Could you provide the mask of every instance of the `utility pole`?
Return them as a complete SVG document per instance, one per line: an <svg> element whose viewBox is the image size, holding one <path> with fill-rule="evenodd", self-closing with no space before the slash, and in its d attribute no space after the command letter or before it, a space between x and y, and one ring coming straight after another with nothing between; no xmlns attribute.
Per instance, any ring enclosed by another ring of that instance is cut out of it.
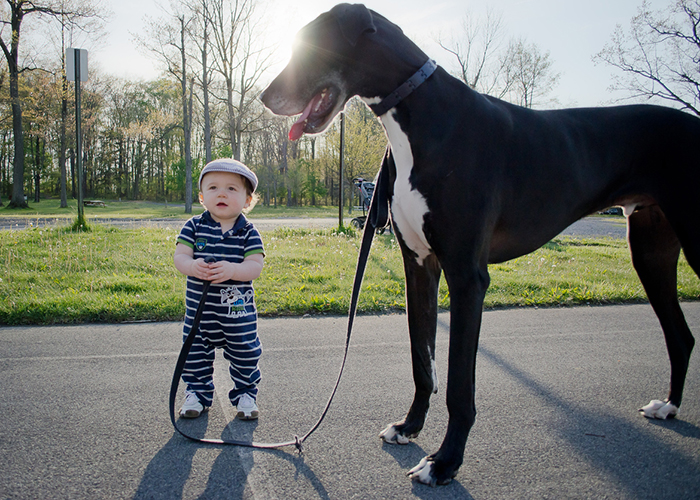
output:
<svg viewBox="0 0 700 500"><path fill-rule="evenodd" d="M339 163L339 228L343 230L343 188L344 166L344 138L345 126L344 111L340 113L340 141L339 154L340 158Z"/></svg>

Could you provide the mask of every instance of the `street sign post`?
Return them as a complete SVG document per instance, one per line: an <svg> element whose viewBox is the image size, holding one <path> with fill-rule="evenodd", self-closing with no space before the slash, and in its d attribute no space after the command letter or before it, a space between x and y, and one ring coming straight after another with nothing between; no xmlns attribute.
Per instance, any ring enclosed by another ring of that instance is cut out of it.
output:
<svg viewBox="0 0 700 500"><path fill-rule="evenodd" d="M69 48L66 51L66 76L68 81L75 81L75 102L76 124L76 144L75 148L76 160L76 166L78 177L78 217L77 226L79 230L81 226L87 227L84 217L83 186L82 153L81 112L81 81L88 81L88 58L87 49Z"/></svg>

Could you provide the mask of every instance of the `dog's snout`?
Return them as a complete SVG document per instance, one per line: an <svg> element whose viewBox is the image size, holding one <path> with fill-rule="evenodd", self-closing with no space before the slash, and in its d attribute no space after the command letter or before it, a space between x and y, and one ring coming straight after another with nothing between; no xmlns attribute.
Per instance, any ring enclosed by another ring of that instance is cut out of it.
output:
<svg viewBox="0 0 700 500"><path fill-rule="evenodd" d="M264 90L262 91L259 97L260 101L267 107L269 108L269 103L271 99L270 95L271 96L270 88L269 86Z"/></svg>

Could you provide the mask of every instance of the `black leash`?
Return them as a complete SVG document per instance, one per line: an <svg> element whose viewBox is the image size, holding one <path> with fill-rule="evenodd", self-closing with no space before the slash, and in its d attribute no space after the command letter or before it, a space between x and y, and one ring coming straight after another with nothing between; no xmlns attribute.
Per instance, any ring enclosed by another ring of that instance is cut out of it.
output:
<svg viewBox="0 0 700 500"><path fill-rule="evenodd" d="M202 296L198 305L190 332L183 343L176 365L171 385L169 404L169 410L171 422L176 431L188 439L202 443L215 444L224 444L267 449L277 448L294 445L301 450L301 444L295 436L295 441L284 442L280 443L259 443L244 441L201 438L197 438L189 435L179 428L175 416L175 402L180 379L191 347L198 332L199 326L211 283L210 281L204 281L202 292ZM205 259L205 262L210 263L216 260L210 256Z"/></svg>
<svg viewBox="0 0 700 500"><path fill-rule="evenodd" d="M294 440L276 443L266 443L250 441L198 438L189 435L179 428L175 416L175 402L180 380L187 357L198 331L201 318L211 282L205 281L203 286L202 295L189 333L182 346L176 365L171 385L169 404L169 409L171 422L176 431L186 438L201 443L224 445L232 445L251 448L264 449L275 449L294 445L301 454L303 450L302 444L321 424L329 410L333 399L338 389L347 359L352 328L356 312L361 285L373 238L377 229L385 227L388 223L388 176L385 170L389 162L394 162L389 151L383 161L372 199L368 218L364 228L352 292L349 312L347 333L343 358L337 380L326 405L319 419L303 437L294 436ZM206 262L214 262L214 257L207 257Z"/></svg>

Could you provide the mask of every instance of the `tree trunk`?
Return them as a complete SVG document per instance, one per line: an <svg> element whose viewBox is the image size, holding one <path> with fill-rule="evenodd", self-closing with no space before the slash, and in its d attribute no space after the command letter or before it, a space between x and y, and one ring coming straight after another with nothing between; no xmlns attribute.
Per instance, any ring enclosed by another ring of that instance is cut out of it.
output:
<svg viewBox="0 0 700 500"><path fill-rule="evenodd" d="M60 181L60 208L67 208L67 189L66 166L66 140L67 106L67 95L68 89L65 71L65 40L64 35L65 25L62 23L62 65L63 69L62 74L61 118L59 137L59 159Z"/></svg>
<svg viewBox="0 0 700 500"><path fill-rule="evenodd" d="M2 47L7 59L10 76L10 96L13 119L14 152L13 173L13 186L12 199L9 204L9 208L28 208L24 195L24 141L22 125L22 112L19 94L19 68L18 64L20 32L21 23L24 15L21 4L9 4L12 11L12 38L9 52L3 41Z"/></svg>
<svg viewBox="0 0 700 500"><path fill-rule="evenodd" d="M188 103L187 84L186 53L185 46L186 25L185 25L184 17L180 18L181 26L180 34L181 38L180 53L181 51L181 73L180 77L181 83L182 101L183 117L182 121L184 134L185 164L185 211L188 215L192 213L192 200L193 196L192 173L191 140L191 111L192 105L191 101L192 89L192 83L190 87L190 98Z"/></svg>
<svg viewBox="0 0 700 500"><path fill-rule="evenodd" d="M245 82L245 78L247 63L247 58L243 63L240 76L241 79L239 93L238 116L234 123L235 125L235 142L236 146L233 151L235 160L241 161L241 145L242 139L243 117L243 113L246 93Z"/></svg>
<svg viewBox="0 0 700 500"><path fill-rule="evenodd" d="M236 138L236 124L235 119L236 115L233 103L233 92L234 94L233 82L231 78L226 78L227 92L227 101L228 123L229 136L233 158L240 161L240 153L238 150Z"/></svg>
<svg viewBox="0 0 700 500"><path fill-rule="evenodd" d="M77 198L76 182L75 161L75 152L72 147L69 151L69 155L71 171L71 180L72 198L75 199Z"/></svg>
<svg viewBox="0 0 700 500"><path fill-rule="evenodd" d="M67 111L67 100L66 96L67 90L67 85L65 75L63 76L63 90L61 114L59 157L60 181L60 208L67 208L67 183L66 160L66 133Z"/></svg>
<svg viewBox="0 0 700 500"><path fill-rule="evenodd" d="M206 0L203 3L204 10L203 17L204 26L203 35L202 49L201 53L202 57L202 80L203 102L204 130L205 164L212 160L211 139L211 122L209 106L209 84L208 51L209 34L208 29L209 19L209 15L207 11L207 5Z"/></svg>
<svg viewBox="0 0 700 500"><path fill-rule="evenodd" d="M16 61L10 65L10 98L12 103L14 150L13 175L13 184L12 199L8 206L11 208L27 208L28 206L24 196L24 141L22 123L22 113L19 95L18 73Z"/></svg>
<svg viewBox="0 0 700 500"><path fill-rule="evenodd" d="M186 114L186 117L184 121L185 131L185 151L186 173L186 192L185 209L186 213L192 214L193 192L192 165L191 145L192 111L193 79L190 83L189 103L186 93L183 97L184 110ZM185 77L185 72L183 69L183 81ZM186 89L186 80L183 88Z"/></svg>
<svg viewBox="0 0 700 500"><path fill-rule="evenodd" d="M36 168L34 178L34 202L39 204L40 200L40 176L42 159L41 148L41 142L40 137L36 137L35 160L35 164Z"/></svg>

